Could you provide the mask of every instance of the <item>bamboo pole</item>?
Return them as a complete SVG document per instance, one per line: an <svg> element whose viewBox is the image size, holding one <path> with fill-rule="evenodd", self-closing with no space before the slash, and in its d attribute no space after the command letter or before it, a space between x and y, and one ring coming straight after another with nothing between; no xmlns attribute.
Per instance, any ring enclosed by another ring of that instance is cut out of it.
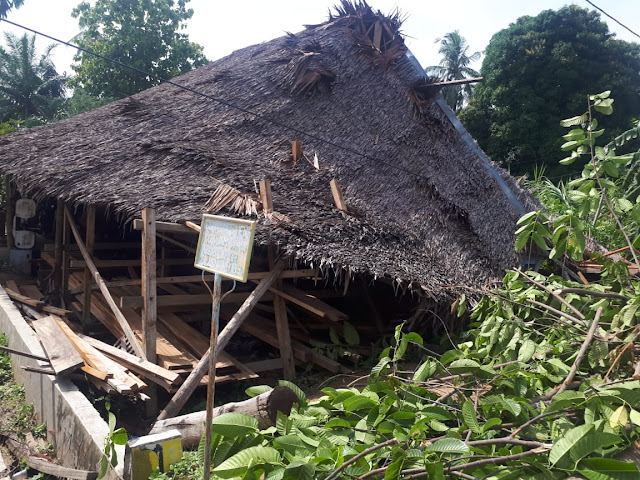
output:
<svg viewBox="0 0 640 480"><path fill-rule="evenodd" d="M85 210L86 229L85 232L85 246L89 256L93 256L95 241L95 230L96 208L95 204L88 204ZM82 322L86 327L91 321L91 303L92 291L91 286L92 282L91 271L85 266L84 273L84 280L83 285L84 289L83 294L83 301Z"/></svg>
<svg viewBox="0 0 640 480"><path fill-rule="evenodd" d="M117 321L134 351L137 356L144 358L144 353L133 332L130 326L115 302L104 281L97 269L83 242L72 215L65 205L65 216L82 255L92 275L95 282L104 296Z"/></svg>

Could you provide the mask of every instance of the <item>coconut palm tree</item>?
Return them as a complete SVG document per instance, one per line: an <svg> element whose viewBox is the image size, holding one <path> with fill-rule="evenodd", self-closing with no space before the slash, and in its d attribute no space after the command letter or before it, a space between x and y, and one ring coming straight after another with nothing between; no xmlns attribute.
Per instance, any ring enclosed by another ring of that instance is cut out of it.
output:
<svg viewBox="0 0 640 480"><path fill-rule="evenodd" d="M439 53L443 56L438 66L427 67L425 71L428 75L436 77L443 80L461 80L466 78L480 76L477 71L469 67L470 64L480 59L481 52L476 52L470 55L468 54L469 48L465 39L460 35L458 30L448 33L442 38L436 39L436 43L440 43ZM458 85L445 87L443 90L443 95L448 105L456 112L461 109L465 101L471 94L472 89L470 84L462 86Z"/></svg>
<svg viewBox="0 0 640 480"><path fill-rule="evenodd" d="M22 6L24 2L24 0L0 0L0 18L2 18L6 17L8 11L13 8L18 8Z"/></svg>
<svg viewBox="0 0 640 480"><path fill-rule="evenodd" d="M0 47L0 103L2 107L0 115L0 120L17 119L24 120L34 118L42 120L48 120L55 117L64 103L65 89L65 77L59 75L50 57L53 46L49 46L42 55L38 57L35 45L35 35L30 37L26 34L20 37L5 31L5 47Z"/></svg>

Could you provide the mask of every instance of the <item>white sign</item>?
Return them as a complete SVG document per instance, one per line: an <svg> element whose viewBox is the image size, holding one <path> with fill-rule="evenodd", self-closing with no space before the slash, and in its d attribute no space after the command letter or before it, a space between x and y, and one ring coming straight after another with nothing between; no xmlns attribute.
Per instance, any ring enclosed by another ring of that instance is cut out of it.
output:
<svg viewBox="0 0 640 480"><path fill-rule="evenodd" d="M201 228L195 259L195 267L209 272L218 273L223 276L243 282L247 281L248 270L251 256L256 222L252 221L205 214L202 219Z"/></svg>

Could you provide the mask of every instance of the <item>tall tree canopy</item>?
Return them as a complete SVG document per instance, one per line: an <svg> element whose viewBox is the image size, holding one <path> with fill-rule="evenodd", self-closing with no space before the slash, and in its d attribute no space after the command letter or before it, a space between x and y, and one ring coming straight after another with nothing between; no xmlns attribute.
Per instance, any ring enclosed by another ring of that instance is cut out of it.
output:
<svg viewBox="0 0 640 480"><path fill-rule="evenodd" d="M22 6L25 0L0 0L0 18L5 18L9 10L13 8L18 8Z"/></svg>
<svg viewBox="0 0 640 480"><path fill-rule="evenodd" d="M65 78L58 74L49 56L54 46L49 46L42 55L38 56L35 46L35 35L31 36L25 34L19 37L6 31L5 36L6 46L0 48L0 121L36 119L40 121L51 120L59 114L64 104L65 88Z"/></svg>
<svg viewBox="0 0 640 480"><path fill-rule="evenodd" d="M475 52L469 56L469 47L466 42L465 38L460 35L458 30L448 33L441 39L437 39L435 43L440 43L439 53L443 56L439 65L427 67L425 71L428 75L437 77L444 80L461 80L466 78L479 76L479 73L468 65L480 59L481 53ZM462 86L458 85L452 86L448 86L443 89L443 95L447 103L454 111L458 111L462 107L465 100L471 95L472 89L470 84Z"/></svg>
<svg viewBox="0 0 640 480"><path fill-rule="evenodd" d="M200 45L190 42L187 35L179 32L185 27L184 22L192 17L194 11L186 8L187 0L96 0L94 7L85 1L75 8L72 15L77 18L83 31L76 39L77 44L83 48L162 78L170 78L207 63ZM74 59L77 63L72 66L76 73L72 85L82 87L86 93L97 96L119 98L136 93L160 83L156 78L144 75L80 51Z"/></svg>
<svg viewBox="0 0 640 480"><path fill-rule="evenodd" d="M616 102L616 115L603 121L609 135L614 135L629 126L629 121L640 112L640 45L615 39L597 13L572 5L556 11L547 10L534 17L525 16L493 36L486 50L481 72L485 79L484 84L478 85L468 106L462 110L460 117L468 130L494 160L511 168L512 173L519 174L533 171L535 164L553 166L566 155L560 150L563 130L558 123L571 112L582 110L586 106L588 93L611 90ZM547 171L550 175L558 172Z"/></svg>

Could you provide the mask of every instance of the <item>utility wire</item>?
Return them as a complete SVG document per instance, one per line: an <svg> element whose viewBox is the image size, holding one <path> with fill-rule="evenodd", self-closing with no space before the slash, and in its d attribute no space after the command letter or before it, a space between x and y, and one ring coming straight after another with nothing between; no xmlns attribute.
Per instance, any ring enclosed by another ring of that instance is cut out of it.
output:
<svg viewBox="0 0 640 480"><path fill-rule="evenodd" d="M612 20L617 23L624 28L637 37L640 38L640 34L637 33L630 28L625 25L602 9L589 0L584 0L593 7L601 12Z"/></svg>
<svg viewBox="0 0 640 480"><path fill-rule="evenodd" d="M429 180L429 178L399 166L371 156L349 147L344 146L311 133L302 130L273 119L269 119L262 115L251 110L236 105L217 97L202 92L160 76L126 64L119 61L76 45L14 22L10 21L5 18L0 18L0 20L17 27L79 51L93 56L151 78L158 80L162 83L166 83L191 93L197 96L211 100L225 106L253 116L263 122L272 124L325 144L361 157L377 164L383 164L391 168L414 176L425 180Z"/></svg>

